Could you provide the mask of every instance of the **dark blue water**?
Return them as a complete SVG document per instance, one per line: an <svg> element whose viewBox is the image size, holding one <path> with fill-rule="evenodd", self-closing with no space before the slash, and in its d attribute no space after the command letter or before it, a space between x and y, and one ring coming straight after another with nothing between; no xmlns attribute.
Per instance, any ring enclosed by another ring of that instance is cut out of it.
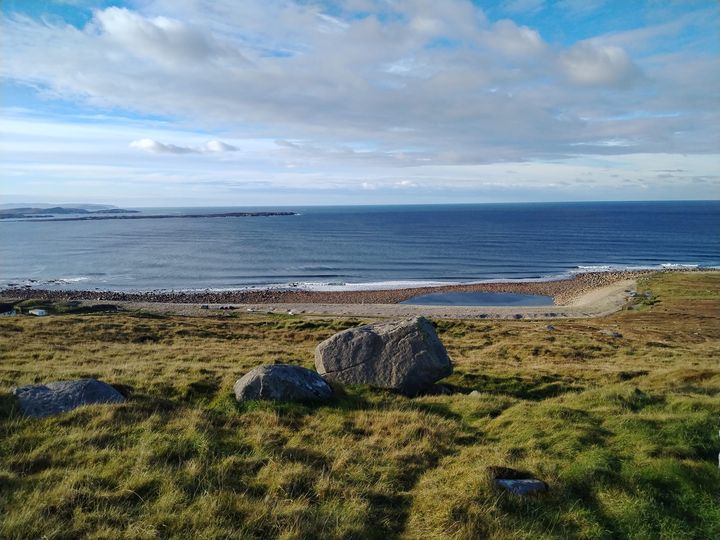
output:
<svg viewBox="0 0 720 540"><path fill-rule="evenodd" d="M453 292L455 293L434 293L417 296L401 302L402 304L421 305L466 306L544 306L553 305L553 298L549 296L539 295L507 293Z"/></svg>
<svg viewBox="0 0 720 540"><path fill-rule="evenodd" d="M279 284L312 284L316 287L347 288L360 284L370 287L443 282L549 278L580 270L677 265L720 266L720 201L698 202L515 204L414 206L283 208L300 212L299 216L254 218L221 218L40 222L0 221L0 285L31 283L36 286L115 289L120 290L230 288ZM236 208L192 209L188 213L244 210ZM150 213L169 213L168 209L144 210Z"/></svg>

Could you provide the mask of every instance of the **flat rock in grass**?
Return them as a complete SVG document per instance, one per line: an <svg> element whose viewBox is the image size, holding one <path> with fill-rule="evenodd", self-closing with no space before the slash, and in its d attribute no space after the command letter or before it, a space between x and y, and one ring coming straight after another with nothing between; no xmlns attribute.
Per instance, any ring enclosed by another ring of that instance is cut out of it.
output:
<svg viewBox="0 0 720 540"><path fill-rule="evenodd" d="M323 342L315 349L315 369L327 380L345 384L364 384L393 390L408 396L415 396L431 388L434 383L452 373L451 361L431 322L422 317L402 321L378 323L349 329L338 333Z"/></svg>
<svg viewBox="0 0 720 540"><path fill-rule="evenodd" d="M547 485L543 481L535 479L498 479L494 482L512 494L521 496L539 492L543 492L547 490Z"/></svg>
<svg viewBox="0 0 720 540"><path fill-rule="evenodd" d="M255 400L290 401L325 401L332 396L333 390L325 380L315 372L299 366L279 364L259 366L246 374L235 383L234 388L235 396L238 401Z"/></svg>
<svg viewBox="0 0 720 540"><path fill-rule="evenodd" d="M89 378L70 381L61 381L17 387L12 390L13 394L17 397L22 413L28 416L39 418L55 415L71 410L84 405L118 403L126 400L116 389L104 382Z"/></svg>
<svg viewBox="0 0 720 540"><path fill-rule="evenodd" d="M547 483L532 477L531 473L502 466L492 466L486 468L486 475L491 482L513 494L520 496L548 490Z"/></svg>

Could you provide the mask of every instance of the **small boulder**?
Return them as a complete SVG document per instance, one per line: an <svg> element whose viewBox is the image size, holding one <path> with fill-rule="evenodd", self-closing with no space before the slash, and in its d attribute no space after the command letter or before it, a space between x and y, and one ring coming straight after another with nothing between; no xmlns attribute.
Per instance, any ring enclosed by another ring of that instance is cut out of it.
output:
<svg viewBox="0 0 720 540"><path fill-rule="evenodd" d="M499 479L494 482L500 487L515 495L521 496L539 492L547 491L547 485L543 481L535 479Z"/></svg>
<svg viewBox="0 0 720 540"><path fill-rule="evenodd" d="M313 371L299 366L280 364L257 366L237 381L234 386L235 397L238 401L255 400L290 401L323 401L328 399L333 395L333 390L323 378Z"/></svg>
<svg viewBox="0 0 720 540"><path fill-rule="evenodd" d="M533 478L531 474L526 471L523 471L501 466L486 467L486 477L497 486L502 488L515 495L520 496L545 491L549 488L546 483L540 480Z"/></svg>
<svg viewBox="0 0 720 540"><path fill-rule="evenodd" d="M60 381L43 384L28 385L14 388L12 392L18 399L21 411L26 415L37 418L47 417L71 410L84 405L112 403L119 403L126 400L116 389L104 382L89 378L71 381Z"/></svg>
<svg viewBox="0 0 720 540"><path fill-rule="evenodd" d="M338 333L321 343L315 350L315 365L318 372L327 380L347 384L364 384L396 391L407 396L415 396L427 390L437 381L453 373L451 361L431 322L422 317L402 321L378 323L349 329Z"/></svg>

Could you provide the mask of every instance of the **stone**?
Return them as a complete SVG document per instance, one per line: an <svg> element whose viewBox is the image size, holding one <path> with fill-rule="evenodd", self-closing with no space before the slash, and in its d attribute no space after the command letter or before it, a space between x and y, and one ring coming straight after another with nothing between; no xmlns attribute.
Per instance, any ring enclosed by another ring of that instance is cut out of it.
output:
<svg viewBox="0 0 720 540"><path fill-rule="evenodd" d="M557 328L553 325L546 325L545 329L548 331L553 331Z"/></svg>
<svg viewBox="0 0 720 540"><path fill-rule="evenodd" d="M237 381L234 386L235 397L238 401L255 400L290 401L324 401L332 397L333 391L329 384L319 375L315 372L299 366L280 364L257 366Z"/></svg>
<svg viewBox="0 0 720 540"><path fill-rule="evenodd" d="M477 390L473 390L468 394L467 394L468 396L473 397L481 397L482 395L482 393Z"/></svg>
<svg viewBox="0 0 720 540"><path fill-rule="evenodd" d="M123 395L107 383L89 378L70 381L61 381L17 387L11 392L17 397L22 413L28 416L39 418L55 415L71 410L84 405L118 403L125 401Z"/></svg>
<svg viewBox="0 0 720 540"><path fill-rule="evenodd" d="M547 491L547 485L542 480L532 479L499 479L495 480L495 483L506 490L515 495L521 496L539 492Z"/></svg>
<svg viewBox="0 0 720 540"><path fill-rule="evenodd" d="M379 323L352 328L338 333L323 342L315 349L315 369L327 380L345 384L363 384L393 390L407 396L416 396L429 388L437 381L452 373L452 363L431 322L422 317L400 321Z"/></svg>

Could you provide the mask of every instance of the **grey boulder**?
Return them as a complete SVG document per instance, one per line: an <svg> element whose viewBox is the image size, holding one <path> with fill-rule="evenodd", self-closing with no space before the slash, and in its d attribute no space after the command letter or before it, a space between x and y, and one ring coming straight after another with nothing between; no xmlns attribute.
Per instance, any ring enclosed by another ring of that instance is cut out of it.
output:
<svg viewBox="0 0 720 540"><path fill-rule="evenodd" d="M427 390L437 381L452 373L452 363L431 322L422 317L396 322L387 322L367 325L342 331L324 341L315 349L315 369L327 380L345 384L366 384L376 387L390 389L408 396L415 396Z"/></svg>
<svg viewBox="0 0 720 540"><path fill-rule="evenodd" d="M515 495L521 496L546 491L548 486L542 480L532 479L500 479L496 480L496 484L500 487Z"/></svg>
<svg viewBox="0 0 720 540"><path fill-rule="evenodd" d="M39 418L55 415L71 410L84 405L118 403L125 401L124 397L114 388L106 383L92 378L69 381L61 381L17 387L13 389L13 394L17 397L22 413L28 416Z"/></svg>
<svg viewBox="0 0 720 540"><path fill-rule="evenodd" d="M296 401L323 401L328 399L333 395L333 390L325 380L313 371L299 366L279 364L259 366L246 374L235 383L234 388L235 396L238 401L253 400Z"/></svg>

